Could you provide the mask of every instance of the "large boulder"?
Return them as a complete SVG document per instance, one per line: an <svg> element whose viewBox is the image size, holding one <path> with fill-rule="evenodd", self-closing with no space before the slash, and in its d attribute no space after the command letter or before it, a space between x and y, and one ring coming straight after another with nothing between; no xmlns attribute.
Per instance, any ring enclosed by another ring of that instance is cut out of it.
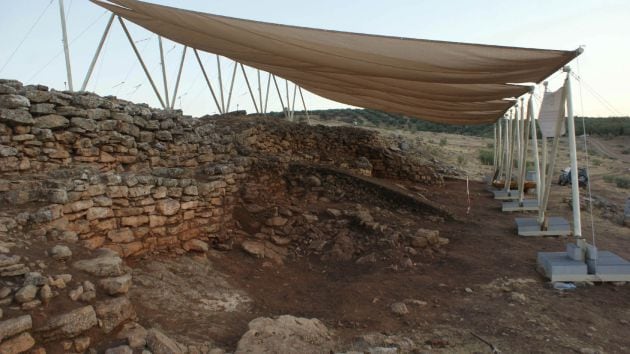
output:
<svg viewBox="0 0 630 354"><path fill-rule="evenodd" d="M43 116L35 118L35 124L34 122L35 127L43 129L56 129L63 128L67 127L70 123L68 119L60 115L52 114Z"/></svg>
<svg viewBox="0 0 630 354"><path fill-rule="evenodd" d="M147 339L147 345L153 354L182 354L185 352L181 349L179 344L167 336L163 333L156 329L152 329L148 331L146 341Z"/></svg>
<svg viewBox="0 0 630 354"><path fill-rule="evenodd" d="M136 314L133 306L127 297L119 297L101 302L96 305L96 313L101 323L101 327L105 333L110 333L119 325L136 317Z"/></svg>
<svg viewBox="0 0 630 354"><path fill-rule="evenodd" d="M249 324L249 330L240 338L235 354L248 353L330 353L334 343L331 338L329 331L321 321L314 319L299 318L289 315L286 315L275 318L259 318L252 320Z"/></svg>
<svg viewBox="0 0 630 354"><path fill-rule="evenodd" d="M73 267L93 275L101 277L113 277L122 275L125 273L122 259L116 253L105 252L96 258L78 261L73 263Z"/></svg>
<svg viewBox="0 0 630 354"><path fill-rule="evenodd" d="M35 341L33 337L28 333L23 333L19 335L4 341L0 346L0 353L5 354L15 354L27 352L30 349L35 345Z"/></svg>
<svg viewBox="0 0 630 354"><path fill-rule="evenodd" d="M27 110L22 110L0 109L0 123L4 123L12 126L19 125L33 125L34 121L31 114Z"/></svg>
<svg viewBox="0 0 630 354"><path fill-rule="evenodd" d="M0 342L7 338L26 331L30 330L32 327L32 319L30 315L26 315L18 317L9 319L0 322Z"/></svg>
<svg viewBox="0 0 630 354"><path fill-rule="evenodd" d="M0 107L5 108L13 109L20 108L26 108L30 107L30 103L28 98L19 95L11 94L5 95L0 95Z"/></svg>
<svg viewBox="0 0 630 354"><path fill-rule="evenodd" d="M95 326L98 322L93 306L86 306L74 310L67 313L50 318L43 328L37 329L37 331L45 341L55 340L65 338L73 338Z"/></svg>

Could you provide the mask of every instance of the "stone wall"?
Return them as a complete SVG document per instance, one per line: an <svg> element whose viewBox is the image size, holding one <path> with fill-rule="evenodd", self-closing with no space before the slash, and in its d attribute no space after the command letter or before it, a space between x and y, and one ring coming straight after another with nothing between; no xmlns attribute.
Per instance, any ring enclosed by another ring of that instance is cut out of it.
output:
<svg viewBox="0 0 630 354"><path fill-rule="evenodd" d="M218 248L231 248L232 210L241 200L243 181L256 181L254 166L284 171L290 163L298 161L350 170L365 175L409 180L429 184L441 183L441 177L431 168L386 147L375 132L353 128L311 126L262 117L207 117L196 119L182 115L180 111L163 111L111 97L100 97L90 93L74 93L51 91L43 86L24 86L16 81L0 80L0 237L14 234L81 242L90 249L108 246L124 256L136 255L162 248L191 249L205 246L192 240L203 240Z"/></svg>

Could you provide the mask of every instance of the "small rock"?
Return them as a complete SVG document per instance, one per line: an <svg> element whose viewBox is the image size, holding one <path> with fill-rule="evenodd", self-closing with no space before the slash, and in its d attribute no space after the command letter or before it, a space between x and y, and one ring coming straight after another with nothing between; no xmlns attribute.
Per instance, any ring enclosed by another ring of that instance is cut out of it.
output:
<svg viewBox="0 0 630 354"><path fill-rule="evenodd" d="M466 288L464 289L466 293L473 293L473 290L470 288Z"/></svg>
<svg viewBox="0 0 630 354"><path fill-rule="evenodd" d="M77 301L80 297L83 294L84 290L82 285L80 285L75 289L70 291L68 295L73 301Z"/></svg>
<svg viewBox="0 0 630 354"><path fill-rule="evenodd" d="M91 342L91 341L90 337L82 337L74 340L74 347L77 352L81 353L85 352L88 348Z"/></svg>
<svg viewBox="0 0 630 354"><path fill-rule="evenodd" d="M40 300L36 299L31 301L23 303L22 304L21 309L27 311L27 310L31 310L40 306L42 303Z"/></svg>
<svg viewBox="0 0 630 354"><path fill-rule="evenodd" d="M100 321L102 329L105 333L109 333L119 325L126 321L133 319L136 315L133 306L127 297L119 297L101 302L96 305L96 312Z"/></svg>
<svg viewBox="0 0 630 354"><path fill-rule="evenodd" d="M122 345L114 348L107 349L105 352L105 354L133 354L133 349L130 347L126 345Z"/></svg>
<svg viewBox="0 0 630 354"><path fill-rule="evenodd" d="M192 239L183 244L183 248L188 251L205 252L209 251L209 247L207 243L201 240L196 239Z"/></svg>
<svg viewBox="0 0 630 354"><path fill-rule="evenodd" d="M45 304L49 302L49 301L54 295L52 291L52 290L48 284L47 284L41 287L39 294L41 301Z"/></svg>
<svg viewBox="0 0 630 354"><path fill-rule="evenodd" d="M35 299L38 289L36 286L32 285L27 285L18 290L18 291L15 295L15 300L20 303L23 303L31 301Z"/></svg>
<svg viewBox="0 0 630 354"><path fill-rule="evenodd" d="M41 273L37 272L30 272L25 275L24 285L28 285L41 286L46 285L48 281L46 277L42 276Z"/></svg>
<svg viewBox="0 0 630 354"><path fill-rule="evenodd" d="M278 227L286 225L288 221L288 219L280 216L275 216L266 220L266 225L270 226L274 226Z"/></svg>
<svg viewBox="0 0 630 354"><path fill-rule="evenodd" d="M60 261L65 261L71 258L72 254L72 253L69 247L61 245L56 245L50 250L50 254L53 259Z"/></svg>
<svg viewBox="0 0 630 354"><path fill-rule="evenodd" d="M148 331L147 338L147 345L153 354L183 354L183 351L179 347L178 343L173 340L160 331L156 329L152 329Z"/></svg>
<svg viewBox="0 0 630 354"><path fill-rule="evenodd" d="M28 333L23 333L19 335L6 340L0 344L0 353L5 354L14 354L27 352L30 349L35 345L35 341L32 336Z"/></svg>
<svg viewBox="0 0 630 354"><path fill-rule="evenodd" d="M9 319L0 322L0 342L7 338L26 331L30 330L32 327L32 319L30 315L26 315L18 317Z"/></svg>
<svg viewBox="0 0 630 354"><path fill-rule="evenodd" d="M99 283L102 288L110 295L112 296L120 294L126 294L129 290L132 283L132 275L128 274L118 277L102 279Z"/></svg>
<svg viewBox="0 0 630 354"><path fill-rule="evenodd" d="M396 302L391 305L390 308L393 313L397 315L405 315L409 313L409 311L405 303L401 302Z"/></svg>

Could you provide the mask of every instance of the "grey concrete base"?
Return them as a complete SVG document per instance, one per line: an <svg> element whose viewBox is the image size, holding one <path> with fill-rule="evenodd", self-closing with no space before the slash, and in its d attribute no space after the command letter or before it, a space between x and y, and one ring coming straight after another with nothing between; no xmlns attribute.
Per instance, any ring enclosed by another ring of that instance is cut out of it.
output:
<svg viewBox="0 0 630 354"><path fill-rule="evenodd" d="M495 190L494 192L493 190L494 198L494 199L501 200L517 200L519 199L519 195L518 190L512 190L508 191L502 190Z"/></svg>
<svg viewBox="0 0 630 354"><path fill-rule="evenodd" d="M548 217L548 226L547 230L541 230L537 218L517 218L515 219L517 226L519 236L535 237L538 236L566 236L571 235L572 231L568 221L564 218L560 217Z"/></svg>
<svg viewBox="0 0 630 354"><path fill-rule="evenodd" d="M531 211L539 211L539 205L537 199L524 199L522 203L518 201L509 201L503 202L502 207L502 211L505 212Z"/></svg>
<svg viewBox="0 0 630 354"><path fill-rule="evenodd" d="M539 252L537 259L538 268L543 274L553 282L579 282L583 281L600 282L617 282L622 281L626 282L630 281L630 262L609 251L598 251L597 260L588 259L587 262L571 259L566 252Z"/></svg>

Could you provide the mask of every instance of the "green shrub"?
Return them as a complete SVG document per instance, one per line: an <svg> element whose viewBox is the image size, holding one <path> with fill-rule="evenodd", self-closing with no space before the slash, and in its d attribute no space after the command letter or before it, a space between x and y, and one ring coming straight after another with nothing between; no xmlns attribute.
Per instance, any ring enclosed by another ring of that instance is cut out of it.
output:
<svg viewBox="0 0 630 354"><path fill-rule="evenodd" d="M493 165L494 161L494 153L492 150L482 149L479 152L479 159L483 165Z"/></svg>
<svg viewBox="0 0 630 354"><path fill-rule="evenodd" d="M630 189L630 177L620 176L604 175L606 176L603 176L604 181L608 183L614 183L617 187L625 189Z"/></svg>
<svg viewBox="0 0 630 354"><path fill-rule="evenodd" d="M439 144L440 146L444 146L447 145L448 142L446 137L442 137L444 138L441 138Z"/></svg>

